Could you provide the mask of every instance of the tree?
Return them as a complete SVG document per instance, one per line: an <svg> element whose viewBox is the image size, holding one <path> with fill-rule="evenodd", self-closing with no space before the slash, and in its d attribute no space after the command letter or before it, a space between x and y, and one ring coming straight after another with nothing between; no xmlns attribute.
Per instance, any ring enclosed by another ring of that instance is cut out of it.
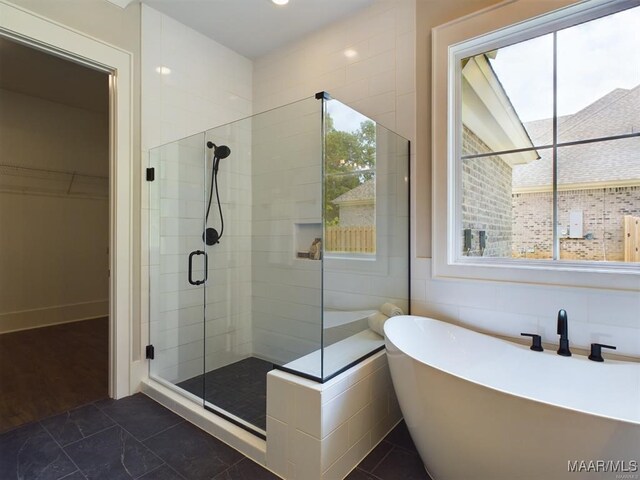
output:
<svg viewBox="0 0 640 480"><path fill-rule="evenodd" d="M326 118L325 149L325 163L324 167L325 187L324 205L326 225L337 225L339 221L339 208L332 202L338 197L374 177L375 173L376 133L375 124L369 120L361 122L359 129L351 132L336 130L332 119L328 114Z"/></svg>

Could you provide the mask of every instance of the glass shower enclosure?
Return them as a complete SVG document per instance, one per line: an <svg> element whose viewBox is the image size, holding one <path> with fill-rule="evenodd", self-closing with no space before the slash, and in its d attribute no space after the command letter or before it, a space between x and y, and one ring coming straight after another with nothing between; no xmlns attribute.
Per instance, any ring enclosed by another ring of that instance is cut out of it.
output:
<svg viewBox="0 0 640 480"><path fill-rule="evenodd" d="M209 130L151 150L149 162L155 173L149 188L150 340L155 356L150 362L150 377L262 438L266 435L266 374L275 367L322 383L384 347L384 338L370 328L381 313L395 307L409 314L409 142L323 92L312 97Z"/></svg>

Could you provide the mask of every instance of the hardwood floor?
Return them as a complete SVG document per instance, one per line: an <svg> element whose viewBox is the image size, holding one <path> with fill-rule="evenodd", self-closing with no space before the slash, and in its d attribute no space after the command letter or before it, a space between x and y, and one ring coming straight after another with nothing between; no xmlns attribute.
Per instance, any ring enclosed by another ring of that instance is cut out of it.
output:
<svg viewBox="0 0 640 480"><path fill-rule="evenodd" d="M108 317L10 333L0 335L0 433L20 425L47 417L108 396Z"/></svg>

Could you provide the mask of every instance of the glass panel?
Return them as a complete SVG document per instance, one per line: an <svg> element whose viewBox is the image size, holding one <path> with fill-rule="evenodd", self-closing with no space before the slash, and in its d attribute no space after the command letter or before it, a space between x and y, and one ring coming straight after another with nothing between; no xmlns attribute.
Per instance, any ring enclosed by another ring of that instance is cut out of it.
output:
<svg viewBox="0 0 640 480"><path fill-rule="evenodd" d="M634 255L629 256L629 251L640 242L635 231L625 234L625 219L638 219L640 214L640 138L625 139L558 148L558 214L560 241L560 260L611 261L625 261L625 249L628 261L637 261Z"/></svg>
<svg viewBox="0 0 640 480"><path fill-rule="evenodd" d="M325 150L324 171L324 227L325 242L324 249L327 254L337 253L361 255L375 254L376 221L376 126L374 122L354 110L335 100L326 101L324 146Z"/></svg>
<svg viewBox="0 0 640 480"><path fill-rule="evenodd" d="M222 144L230 149L229 157L220 159L217 177L218 196L215 192L216 182L212 172L214 148L207 150L207 195L214 187L207 226L222 233L218 243L206 247L209 257L209 278L206 289L205 406L263 433L266 427L266 375L274 364L314 377L320 377L321 366L321 245L315 242L322 237L321 154L321 101L311 98L206 131L206 140L221 148ZM309 255L313 245L316 256Z"/></svg>
<svg viewBox="0 0 640 480"><path fill-rule="evenodd" d="M303 374L318 378L321 372L321 277L322 159L321 128L322 102L314 98L310 98L255 116L252 125L253 232L252 241L253 305L253 337L254 355Z"/></svg>
<svg viewBox="0 0 640 480"><path fill-rule="evenodd" d="M190 255L194 252L203 252L204 182L204 134L198 134L152 150L150 156L150 163L156 170L155 181L150 183L149 239L150 249L150 339L155 348L155 358L150 364L150 376L159 381L177 385L196 398L201 398L203 390L204 322L204 289L202 285L192 285L189 280L196 282L204 279L204 257L202 253L191 256L192 272L189 268Z"/></svg>
<svg viewBox="0 0 640 480"><path fill-rule="evenodd" d="M261 361L252 355L252 324L251 320L252 302L251 267L251 184L251 117L206 131L207 151L207 227L215 230L217 241L209 241L206 247L209 260L208 281L206 285L205 360L205 405L215 410L257 426L264 430L266 374L272 367L271 363Z"/></svg>
<svg viewBox="0 0 640 480"><path fill-rule="evenodd" d="M520 163L516 155L507 154L462 160L461 179L462 188L461 199L461 212L462 226L460 243L462 256L512 258L543 259L552 259L553 233L552 175L551 148L532 152L538 159L525 164Z"/></svg>
<svg viewBox="0 0 640 480"><path fill-rule="evenodd" d="M553 35L546 35L463 59L461 72L462 120L464 133L463 150L465 155L477 153L505 151L549 144L552 140L553 88ZM522 153L522 161L529 161L527 154Z"/></svg>
<svg viewBox="0 0 640 480"><path fill-rule="evenodd" d="M565 142L638 132L640 121L640 52L638 40L638 26L640 22L640 6L562 30L557 33L558 61L557 65L559 132L559 143Z"/></svg>
<svg viewBox="0 0 640 480"><path fill-rule="evenodd" d="M328 378L384 345L383 337L369 328L369 317L378 319L385 303L396 304L404 313L408 312L408 141L374 122L336 100L327 100L325 104L324 232L325 254L323 265L323 380Z"/></svg>

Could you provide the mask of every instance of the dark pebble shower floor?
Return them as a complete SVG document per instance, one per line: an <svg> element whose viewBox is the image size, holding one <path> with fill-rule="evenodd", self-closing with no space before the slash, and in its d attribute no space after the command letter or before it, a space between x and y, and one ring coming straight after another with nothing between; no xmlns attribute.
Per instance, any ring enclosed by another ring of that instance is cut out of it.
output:
<svg viewBox="0 0 640 480"><path fill-rule="evenodd" d="M250 357L240 361L189 379L177 384L177 386L191 393L263 430L266 430L266 389L267 373L274 368L272 363L254 357Z"/></svg>

